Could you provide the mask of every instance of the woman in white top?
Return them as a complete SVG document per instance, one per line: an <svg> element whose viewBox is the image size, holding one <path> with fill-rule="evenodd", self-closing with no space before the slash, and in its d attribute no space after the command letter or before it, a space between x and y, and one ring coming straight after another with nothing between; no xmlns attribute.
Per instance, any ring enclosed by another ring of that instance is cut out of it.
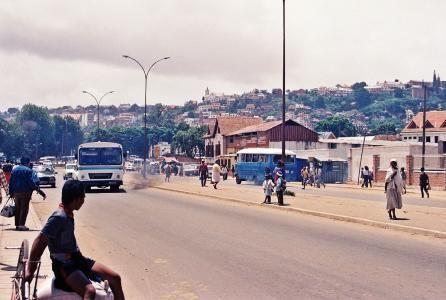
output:
<svg viewBox="0 0 446 300"><path fill-rule="evenodd" d="M390 167L387 171L385 182L385 191L387 200L387 204L386 208L388 212L390 219L397 220L396 214L395 213L395 209L402 209L402 203L403 183L400 171L399 171L396 160L392 159L390 162Z"/></svg>
<svg viewBox="0 0 446 300"><path fill-rule="evenodd" d="M217 184L219 183L220 179L221 168L217 162L216 161L212 167L212 182L215 190L216 188L217 190Z"/></svg>

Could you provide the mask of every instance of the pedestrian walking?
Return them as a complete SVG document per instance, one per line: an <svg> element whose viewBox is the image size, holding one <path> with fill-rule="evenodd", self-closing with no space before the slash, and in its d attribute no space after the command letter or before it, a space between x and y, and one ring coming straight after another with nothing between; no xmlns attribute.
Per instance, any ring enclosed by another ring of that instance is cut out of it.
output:
<svg viewBox="0 0 446 300"><path fill-rule="evenodd" d="M406 186L407 174L404 167L401 167L400 171L402 179L403 184L404 194L408 193L407 192Z"/></svg>
<svg viewBox="0 0 446 300"><path fill-rule="evenodd" d="M390 166L387 172L385 180L385 190L387 201L387 206L386 206L388 213L389 219L398 220L395 213L395 209L402 209L402 192L403 192L401 175L397 165L397 161L393 158L390 162Z"/></svg>
<svg viewBox="0 0 446 300"><path fill-rule="evenodd" d="M429 197L429 193L428 191L430 188L429 176L425 173L425 169L423 168L421 168L421 172L419 178L419 184L422 198L424 198L424 192L426 193L427 197L428 199Z"/></svg>
<svg viewBox="0 0 446 300"><path fill-rule="evenodd" d="M309 173L308 172L308 168L309 167L305 166L302 172L302 175L303 185L302 189L306 189L305 188L308 182Z"/></svg>
<svg viewBox="0 0 446 300"><path fill-rule="evenodd" d="M232 178L236 177L235 176L235 167L234 163L231 167Z"/></svg>
<svg viewBox="0 0 446 300"><path fill-rule="evenodd" d="M228 174L228 170L226 166L227 165L223 165L223 167L221 169L221 173L224 181L228 180L227 179Z"/></svg>
<svg viewBox="0 0 446 300"><path fill-rule="evenodd" d="M278 199L278 204L279 206L283 206L284 204L283 199L285 188L285 180L281 171L278 171L276 174L277 178L278 177L275 187L276 194Z"/></svg>
<svg viewBox="0 0 446 300"><path fill-rule="evenodd" d="M165 178L165 182L170 182L170 177L172 173L172 168L170 164L168 163L167 163L164 168Z"/></svg>
<svg viewBox="0 0 446 300"><path fill-rule="evenodd" d="M22 157L19 166L15 167L12 172L10 181L9 190L10 195L14 197L16 210L15 215L15 222L16 230L21 231L26 231L30 229L25 226L28 213L29 209L29 204L33 191L40 191L39 187L36 184L33 179L32 170L28 167L30 162L29 158ZM43 195L43 199L47 198Z"/></svg>
<svg viewBox="0 0 446 300"><path fill-rule="evenodd" d="M265 179L262 186L264 186L263 187L265 198L263 202L265 204L270 204L271 202L271 197L274 190L274 184L272 178L273 177L269 174L267 175L265 175Z"/></svg>
<svg viewBox="0 0 446 300"><path fill-rule="evenodd" d="M326 187L323 179L322 172L322 168L317 168L316 171L316 185L319 189L321 185L325 188Z"/></svg>
<svg viewBox="0 0 446 300"><path fill-rule="evenodd" d="M369 167L367 166L365 166L363 172L363 176L364 184L365 188L368 188L370 183L370 174Z"/></svg>
<svg viewBox="0 0 446 300"><path fill-rule="evenodd" d="M199 176L202 188L203 186L205 188L208 175L208 167L204 160L203 159L199 167Z"/></svg>
<svg viewBox="0 0 446 300"><path fill-rule="evenodd" d="M221 169L218 163L216 161L212 167L212 183L214 187L214 189L217 189L217 186L220 181Z"/></svg>
<svg viewBox="0 0 446 300"><path fill-rule="evenodd" d="M9 185L10 182L10 178L12 173L13 167L12 163L8 160L5 164L2 165L2 169Z"/></svg>
<svg viewBox="0 0 446 300"><path fill-rule="evenodd" d="M179 176L182 177L184 176L184 169L183 164L180 164L179 169Z"/></svg>
<svg viewBox="0 0 446 300"><path fill-rule="evenodd" d="M9 194L9 185L5 175L1 167L0 170L0 202L1 204L3 199L2 197L2 193L1 189L5 189L4 190L7 197Z"/></svg>

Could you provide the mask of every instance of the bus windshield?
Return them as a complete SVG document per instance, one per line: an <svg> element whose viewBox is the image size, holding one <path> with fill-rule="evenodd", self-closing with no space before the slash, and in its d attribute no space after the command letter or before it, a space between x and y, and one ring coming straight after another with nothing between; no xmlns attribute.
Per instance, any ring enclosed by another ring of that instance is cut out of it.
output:
<svg viewBox="0 0 446 300"><path fill-rule="evenodd" d="M121 148L80 148L79 151L79 165L122 165L122 152Z"/></svg>

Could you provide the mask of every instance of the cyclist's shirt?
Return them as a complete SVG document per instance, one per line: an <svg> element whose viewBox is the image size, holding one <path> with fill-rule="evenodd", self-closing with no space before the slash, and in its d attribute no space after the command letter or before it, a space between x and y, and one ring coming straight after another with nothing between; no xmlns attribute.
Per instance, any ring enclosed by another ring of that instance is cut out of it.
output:
<svg viewBox="0 0 446 300"><path fill-rule="evenodd" d="M64 209L60 207L50 216L47 222L41 232L48 238L48 246L51 256L59 260L63 260L64 254L72 254L80 251L79 250L74 233L74 219L72 216L68 216Z"/></svg>

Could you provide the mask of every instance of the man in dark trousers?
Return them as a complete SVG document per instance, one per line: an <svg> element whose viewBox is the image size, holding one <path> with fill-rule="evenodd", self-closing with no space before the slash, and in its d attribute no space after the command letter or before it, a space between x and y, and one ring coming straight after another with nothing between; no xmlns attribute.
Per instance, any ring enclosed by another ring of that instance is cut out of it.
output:
<svg viewBox="0 0 446 300"><path fill-rule="evenodd" d="M28 213L29 209L29 204L33 191L40 191L39 187L33 179L33 173L29 166L30 161L29 158L22 157L21 160L20 165L13 169L10 180L9 190L10 196L11 194L15 201L16 212L15 210L15 222L16 230L21 231L26 231L30 229L25 226ZM46 196L43 193L44 200Z"/></svg>
<svg viewBox="0 0 446 300"><path fill-rule="evenodd" d="M284 182L283 173L280 171L279 170L276 174L277 178L276 185L275 190L276 188L276 193L278 200L278 204L279 206L283 206L284 205L283 198L285 189L284 186L285 186Z"/></svg>
<svg viewBox="0 0 446 300"><path fill-rule="evenodd" d="M208 174L208 167L204 160L202 160L201 165L199 167L199 174L202 188L203 187L207 186L206 185L207 178Z"/></svg>
<svg viewBox="0 0 446 300"><path fill-rule="evenodd" d="M425 173L425 169L423 168L421 168L421 173L419 177L419 182L421 193L422 198L424 198L424 193L425 191L428 199L429 197L428 187L429 185L429 176Z"/></svg>

